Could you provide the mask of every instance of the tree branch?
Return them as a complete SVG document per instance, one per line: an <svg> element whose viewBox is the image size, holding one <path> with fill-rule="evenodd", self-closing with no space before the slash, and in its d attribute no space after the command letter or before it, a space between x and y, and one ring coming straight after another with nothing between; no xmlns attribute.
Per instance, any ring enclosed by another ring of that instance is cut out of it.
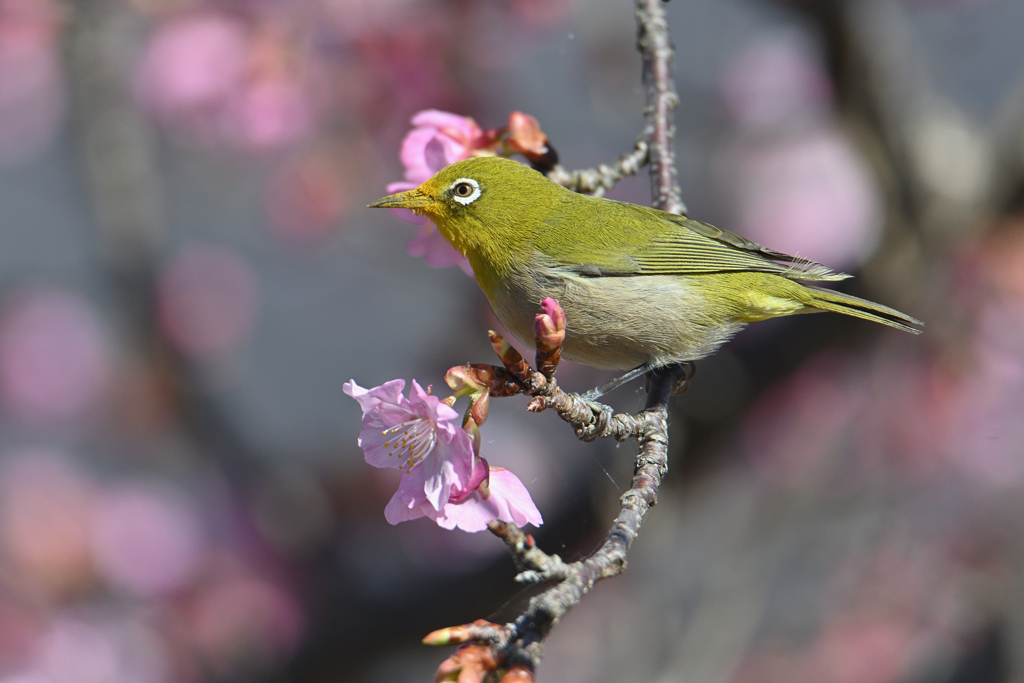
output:
<svg viewBox="0 0 1024 683"><path fill-rule="evenodd" d="M685 214L687 209L682 201L677 179L674 146L675 127L674 112L679 102L672 75L672 62L674 51L669 32L664 0L637 0L636 14L638 23L638 48L641 53L643 66L642 74L647 96L647 106L645 110L646 125L642 135L651 145L650 160L654 206L670 213Z"/></svg>

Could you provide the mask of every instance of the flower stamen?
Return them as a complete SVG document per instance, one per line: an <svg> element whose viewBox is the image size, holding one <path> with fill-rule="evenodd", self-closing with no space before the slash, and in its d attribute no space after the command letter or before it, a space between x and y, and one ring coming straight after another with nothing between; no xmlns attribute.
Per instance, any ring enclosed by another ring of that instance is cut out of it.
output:
<svg viewBox="0 0 1024 683"><path fill-rule="evenodd" d="M408 458L407 462L408 468L404 470L408 473L417 465L434 449L438 438L436 425L428 419L418 418L401 423L383 431L385 435L389 434L400 435L400 446L397 438L384 442L384 446L388 448L396 447L388 453L389 457L397 452L400 459L407 454Z"/></svg>

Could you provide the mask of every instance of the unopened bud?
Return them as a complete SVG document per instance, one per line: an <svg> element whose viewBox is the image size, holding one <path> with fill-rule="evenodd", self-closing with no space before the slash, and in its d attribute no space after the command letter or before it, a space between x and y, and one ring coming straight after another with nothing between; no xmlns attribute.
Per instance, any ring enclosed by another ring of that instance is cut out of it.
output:
<svg viewBox="0 0 1024 683"><path fill-rule="evenodd" d="M482 371L470 366L456 366L449 369L445 376L445 382L457 395L476 394L488 391L490 383L490 378L481 377Z"/></svg>
<svg viewBox="0 0 1024 683"><path fill-rule="evenodd" d="M462 683L481 683L489 672L496 671L503 663L503 659L494 647L482 645L464 645L457 652L442 663L435 674L435 683L440 683L450 681Z"/></svg>
<svg viewBox="0 0 1024 683"><path fill-rule="evenodd" d="M521 379L529 373L530 369L520 353L499 334L493 331L489 331L488 333L492 346L502 362L511 373L518 378Z"/></svg>
<svg viewBox="0 0 1024 683"><path fill-rule="evenodd" d="M501 625L482 619L477 619L471 623L448 627L434 631L427 635L422 642L427 645L438 646L459 645L484 635L487 629L501 629Z"/></svg>
<svg viewBox="0 0 1024 683"><path fill-rule="evenodd" d="M448 627L433 631L422 639L422 643L429 646L436 646L440 647L465 643L471 638L470 632L466 625Z"/></svg>
<svg viewBox="0 0 1024 683"><path fill-rule="evenodd" d="M555 326L556 330L564 330L566 326L566 316L564 311L557 300L547 296L541 303L542 312L551 318Z"/></svg>
<svg viewBox="0 0 1024 683"><path fill-rule="evenodd" d="M558 331L555 321L548 314L539 314L535 316L534 329L538 349L544 351L551 351L560 346L564 342L565 336L564 328Z"/></svg>
<svg viewBox="0 0 1024 683"><path fill-rule="evenodd" d="M548 153L548 141L537 120L532 116L518 111L510 113L508 121L508 146L514 152L521 153L532 161Z"/></svg>

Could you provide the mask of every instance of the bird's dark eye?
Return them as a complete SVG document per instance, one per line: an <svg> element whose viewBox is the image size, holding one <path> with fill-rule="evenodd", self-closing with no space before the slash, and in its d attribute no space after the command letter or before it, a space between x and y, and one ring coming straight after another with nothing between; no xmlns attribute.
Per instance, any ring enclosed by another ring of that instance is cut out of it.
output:
<svg viewBox="0 0 1024 683"><path fill-rule="evenodd" d="M454 200L460 204L467 205L479 198L481 191L479 183L473 179L467 178L459 178L450 187L450 193Z"/></svg>

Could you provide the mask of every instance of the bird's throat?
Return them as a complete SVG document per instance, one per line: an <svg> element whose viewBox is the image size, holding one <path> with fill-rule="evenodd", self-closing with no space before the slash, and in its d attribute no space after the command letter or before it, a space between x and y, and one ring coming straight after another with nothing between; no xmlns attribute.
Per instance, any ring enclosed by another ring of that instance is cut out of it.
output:
<svg viewBox="0 0 1024 683"><path fill-rule="evenodd" d="M489 286L497 286L503 276L514 268L518 245L502 244L492 239L479 239L486 234L480 226L466 225L458 221L447 220L443 217L432 218L441 235L451 243L453 247L469 260L479 283L485 292L490 292Z"/></svg>

